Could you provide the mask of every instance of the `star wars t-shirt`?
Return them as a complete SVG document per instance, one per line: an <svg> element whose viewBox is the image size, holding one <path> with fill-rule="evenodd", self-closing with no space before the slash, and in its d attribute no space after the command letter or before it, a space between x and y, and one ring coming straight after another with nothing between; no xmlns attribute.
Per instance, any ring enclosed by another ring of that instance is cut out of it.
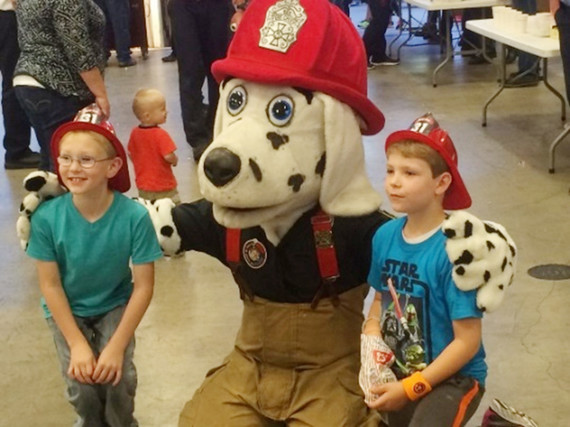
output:
<svg viewBox="0 0 570 427"><path fill-rule="evenodd" d="M384 340L394 352L396 361L392 367L398 377L402 378L424 368L435 359L454 338L452 322L461 319L482 317L482 313L476 306L476 290L466 292L457 288L451 277L452 266L445 251L445 237L441 229L420 243L409 243L404 240L402 231L406 221L406 216L389 222L380 227L373 238L372 260L368 280L371 285L382 294L382 306L381 327ZM459 372L464 375L472 377L484 385L487 372L484 349L482 344L477 353ZM392 292L388 283L389 279L393 286Z"/></svg>

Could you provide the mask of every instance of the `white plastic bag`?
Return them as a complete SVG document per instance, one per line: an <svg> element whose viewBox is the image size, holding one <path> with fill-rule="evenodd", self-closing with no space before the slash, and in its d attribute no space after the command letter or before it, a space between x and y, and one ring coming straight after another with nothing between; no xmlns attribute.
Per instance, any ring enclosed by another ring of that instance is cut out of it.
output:
<svg viewBox="0 0 570 427"><path fill-rule="evenodd" d="M376 385L394 381L397 381L396 376L390 368L394 361L395 357L392 351L380 336L361 334L361 366L359 376L359 384L365 395L365 402L369 403L379 397L370 391L371 387Z"/></svg>

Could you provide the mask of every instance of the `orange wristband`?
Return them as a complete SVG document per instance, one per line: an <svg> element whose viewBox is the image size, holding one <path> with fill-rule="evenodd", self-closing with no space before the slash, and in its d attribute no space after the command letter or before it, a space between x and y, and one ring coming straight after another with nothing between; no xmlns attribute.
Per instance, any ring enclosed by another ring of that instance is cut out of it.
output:
<svg viewBox="0 0 570 427"><path fill-rule="evenodd" d="M401 381L407 396L412 402L427 394L432 390L431 386L419 371L417 371L410 376L406 378Z"/></svg>

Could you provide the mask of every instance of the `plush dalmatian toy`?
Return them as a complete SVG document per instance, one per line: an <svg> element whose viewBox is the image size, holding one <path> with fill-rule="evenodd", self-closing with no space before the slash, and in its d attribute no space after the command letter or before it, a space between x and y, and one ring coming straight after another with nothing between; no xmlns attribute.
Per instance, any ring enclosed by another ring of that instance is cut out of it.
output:
<svg viewBox="0 0 570 427"><path fill-rule="evenodd" d="M29 192L21 203L19 211L20 215L17 221L16 227L22 249L26 249L30 231L30 216L36 210L40 203L62 194L67 190L59 184L57 175L44 171L35 171L26 176L23 183L25 190Z"/></svg>
<svg viewBox="0 0 570 427"><path fill-rule="evenodd" d="M292 425L379 426L379 414L366 406L358 382L360 359L360 333L364 301L369 289L366 280L370 264L372 235L390 216L379 210L381 198L367 178L361 134L374 135L384 127L384 116L367 97L366 57L360 36L348 18L327 0L254 0L245 11L225 59L214 63L212 71L221 86L213 140L198 163L198 179L204 199L174 207L165 200L147 204L162 246L168 255L196 249L216 257L232 271L243 303L242 323L233 350L220 366L210 371L199 390L183 409L180 418L181 426L217 426L272 425L276 420ZM452 215L444 226L449 239L448 247L458 287L487 289L480 302L482 308L495 309L514 273L515 246L503 229L486 225L468 214Z"/></svg>

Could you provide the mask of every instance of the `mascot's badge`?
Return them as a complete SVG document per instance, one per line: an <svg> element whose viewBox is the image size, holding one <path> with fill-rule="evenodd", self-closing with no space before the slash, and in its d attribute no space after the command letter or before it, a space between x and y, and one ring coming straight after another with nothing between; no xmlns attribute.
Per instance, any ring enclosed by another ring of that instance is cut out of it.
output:
<svg viewBox="0 0 570 427"><path fill-rule="evenodd" d="M243 254L243 258L249 267L253 269L258 269L264 266L266 262L267 258L267 251L265 247L261 242L256 239L252 239L245 242L242 250Z"/></svg>
<svg viewBox="0 0 570 427"><path fill-rule="evenodd" d="M305 22L307 18L304 8L299 4L299 0L280 0L268 9L263 27L260 30L261 35L259 43L260 47L285 53L297 39L297 33Z"/></svg>

